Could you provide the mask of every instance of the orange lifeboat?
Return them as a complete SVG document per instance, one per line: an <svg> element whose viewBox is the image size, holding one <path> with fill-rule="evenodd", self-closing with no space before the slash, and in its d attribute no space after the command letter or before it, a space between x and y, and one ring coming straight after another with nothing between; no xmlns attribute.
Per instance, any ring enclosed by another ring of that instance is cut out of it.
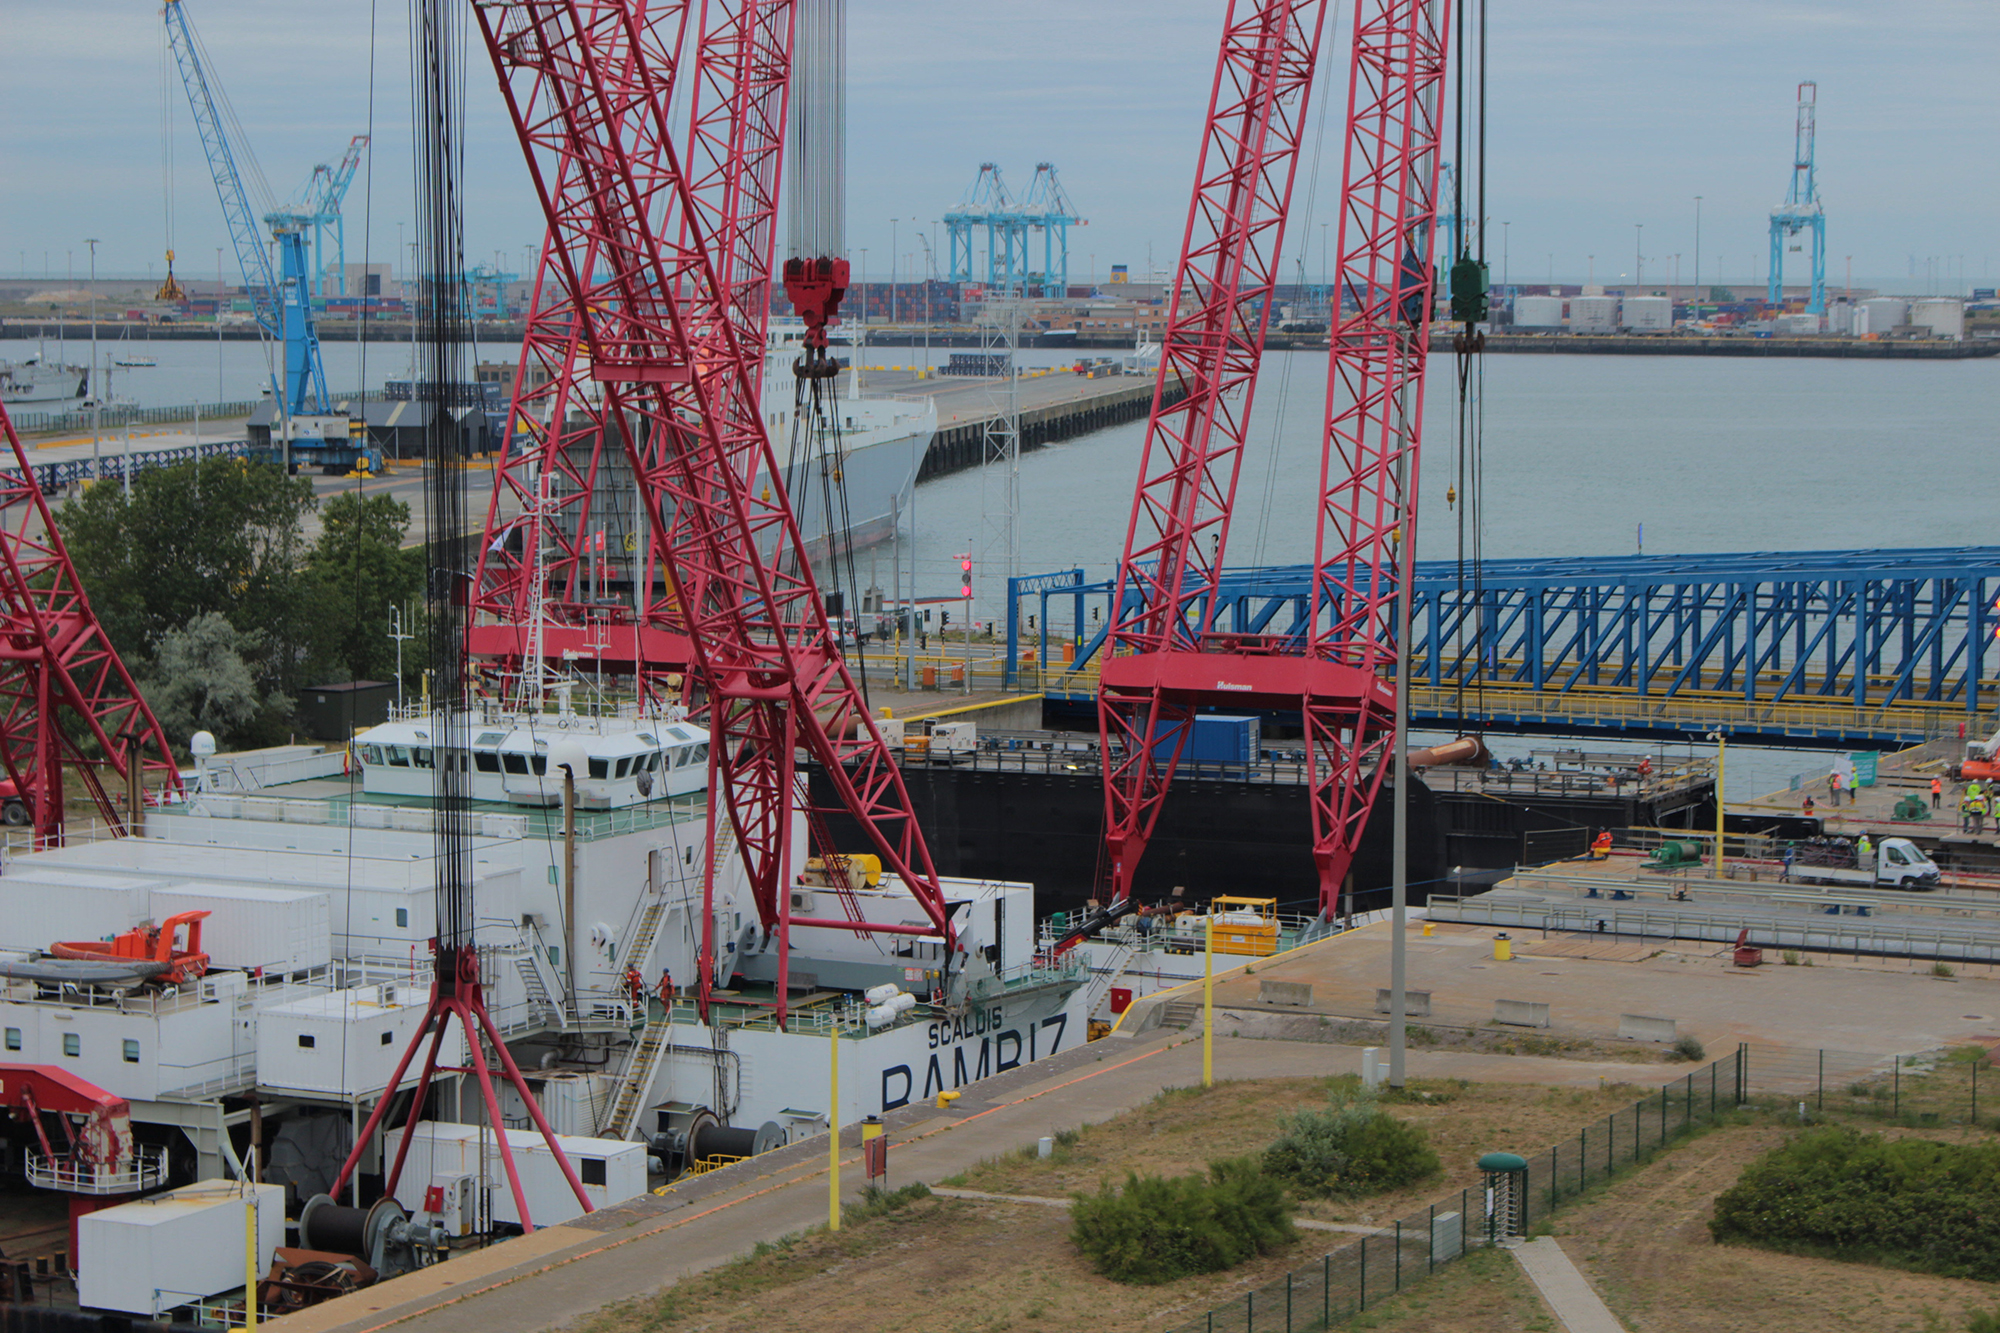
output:
<svg viewBox="0 0 2000 1333"><path fill-rule="evenodd" d="M51 956L60 959L147 964L148 979L165 984L183 984L205 974L210 960L201 947L201 921L211 914L206 909L185 912L170 917L158 926L143 925L106 941L57 942L50 947ZM177 947L176 939L185 930L185 947Z"/></svg>

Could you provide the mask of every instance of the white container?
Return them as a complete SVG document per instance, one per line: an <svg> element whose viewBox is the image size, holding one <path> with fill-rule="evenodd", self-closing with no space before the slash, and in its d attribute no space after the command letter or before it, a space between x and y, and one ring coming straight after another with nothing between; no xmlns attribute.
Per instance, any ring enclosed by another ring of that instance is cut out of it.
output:
<svg viewBox="0 0 2000 1333"><path fill-rule="evenodd" d="M1779 336L1811 336L1820 334L1823 330L1823 317L1816 314L1801 312L1777 316L1773 321L1775 333Z"/></svg>
<svg viewBox="0 0 2000 1333"><path fill-rule="evenodd" d="M54 942L100 940L131 929L151 917L151 894L161 881L68 871L25 869L18 864L0 876L0 948L47 951Z"/></svg>
<svg viewBox="0 0 2000 1333"><path fill-rule="evenodd" d="M1673 305L1670 298L1656 296L1626 297L1621 304L1621 324L1630 331L1671 331Z"/></svg>
<svg viewBox="0 0 2000 1333"><path fill-rule="evenodd" d="M151 1318L178 1306L243 1288L245 1275L248 1208L245 1187L234 1181L209 1181L84 1215L77 1219L78 1302L84 1307ZM267 1273L274 1249L285 1240L284 1186L264 1184L252 1186L257 1198L257 1273Z"/></svg>
<svg viewBox="0 0 2000 1333"><path fill-rule="evenodd" d="M1573 333L1601 333L1616 331L1619 301L1615 298L1604 296L1578 296L1570 301L1570 328Z"/></svg>
<svg viewBox="0 0 2000 1333"><path fill-rule="evenodd" d="M256 1037L258 1083L268 1089L343 1097L365 1097L379 1094L421 1026L428 1006L428 991L424 986L401 984L356 988L272 1006L259 1014ZM469 1059L460 1026L454 1023L444 1050L445 1062L462 1065Z"/></svg>
<svg viewBox="0 0 2000 1333"><path fill-rule="evenodd" d="M415 1127L406 1164L397 1186L396 1199L413 1213L421 1211L425 1190L435 1176L481 1175L483 1147L485 1177L490 1191L494 1220L518 1225L520 1220L493 1131L478 1126L424 1121ZM557 1135L557 1141L583 1185L594 1209L604 1209L647 1191L647 1147L643 1143ZM503 1130L536 1227L550 1226L583 1216L582 1209L544 1139L533 1130ZM385 1134L384 1154L392 1162L405 1132L400 1127Z"/></svg>
<svg viewBox="0 0 2000 1333"><path fill-rule="evenodd" d="M1964 302L1956 298L1931 298L1912 302L1908 319L1912 325L1929 330L1931 336L1956 340L1964 338Z"/></svg>
<svg viewBox="0 0 2000 1333"><path fill-rule="evenodd" d="M1513 325L1518 328L1558 328L1562 325L1564 301L1559 297L1544 296L1522 296L1515 300Z"/></svg>
<svg viewBox="0 0 2000 1333"><path fill-rule="evenodd" d="M1889 334L1895 328L1908 322L1908 303L1902 299L1890 297L1877 297L1862 301L1860 305L1865 321L1865 327L1857 325L1856 334L1881 335Z"/></svg>
<svg viewBox="0 0 2000 1333"><path fill-rule="evenodd" d="M208 910L211 914L201 923L203 947L216 967L285 975L327 966L332 958L331 898L326 891L196 882L158 889L152 894L153 908L159 920L189 910Z"/></svg>

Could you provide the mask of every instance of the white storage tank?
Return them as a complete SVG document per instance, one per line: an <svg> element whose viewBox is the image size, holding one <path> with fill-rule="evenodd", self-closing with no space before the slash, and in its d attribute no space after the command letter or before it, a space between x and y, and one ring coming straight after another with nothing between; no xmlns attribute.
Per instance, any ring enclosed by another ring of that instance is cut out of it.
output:
<svg viewBox="0 0 2000 1333"><path fill-rule="evenodd" d="M413 1214L421 1212L426 1190L435 1178L480 1177L483 1146L485 1176L490 1185L494 1220L519 1226L520 1220L493 1131L480 1126L426 1121L417 1124L395 1197ZM645 1143L558 1135L557 1140L597 1211L647 1192L647 1147ZM535 1130L503 1130L535 1225L541 1228L582 1217L583 1211L546 1142ZM398 1128L385 1134L383 1152L392 1162L405 1130Z"/></svg>
<svg viewBox="0 0 2000 1333"><path fill-rule="evenodd" d="M248 1190L254 1190L257 1202L257 1273L267 1273L274 1249L285 1241L285 1187L274 1184L243 1185L233 1181L208 1181L83 1215L77 1219L78 1303L87 1309L114 1311L149 1319L181 1305L242 1289L245 1279Z"/></svg>
<svg viewBox="0 0 2000 1333"><path fill-rule="evenodd" d="M153 909L159 919L192 910L207 910L211 914L201 923L203 948L215 967L284 975L325 967L333 957L330 895L325 891L195 882L157 889L152 895Z"/></svg>
<svg viewBox="0 0 2000 1333"><path fill-rule="evenodd" d="M1964 338L1964 302L1957 298L1928 298L1911 302L1909 323L1920 328L1928 329L1931 336L1956 340Z"/></svg>
<svg viewBox="0 0 2000 1333"><path fill-rule="evenodd" d="M1856 327L1857 335L1884 335L1908 321L1908 303L1900 298L1886 297L1877 297L1862 301Z"/></svg>
<svg viewBox="0 0 2000 1333"><path fill-rule="evenodd" d="M1673 306L1671 298L1659 296L1626 297L1622 302L1621 321L1623 328L1635 331L1671 331Z"/></svg>
<svg viewBox="0 0 2000 1333"><path fill-rule="evenodd" d="M1780 315L1773 321L1775 333L1779 336L1803 336L1816 335L1822 332L1823 322L1821 315L1803 312Z"/></svg>
<svg viewBox="0 0 2000 1333"><path fill-rule="evenodd" d="M1618 316L1618 298L1605 296L1579 296L1570 300L1570 328L1572 333L1602 333L1616 331Z"/></svg>
<svg viewBox="0 0 2000 1333"><path fill-rule="evenodd" d="M1558 328L1562 325L1564 301L1559 297L1548 296L1521 296L1515 300L1513 326L1519 328Z"/></svg>

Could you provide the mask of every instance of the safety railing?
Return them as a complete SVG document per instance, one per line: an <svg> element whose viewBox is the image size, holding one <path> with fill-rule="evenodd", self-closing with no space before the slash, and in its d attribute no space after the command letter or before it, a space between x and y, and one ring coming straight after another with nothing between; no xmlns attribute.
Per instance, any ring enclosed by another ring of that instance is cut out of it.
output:
<svg viewBox="0 0 2000 1333"><path fill-rule="evenodd" d="M26 1178L32 1187L91 1196L128 1194L157 1188L165 1182L167 1175L166 1148L138 1145L131 1156L115 1166L101 1166L66 1157L54 1157L29 1149L26 1155Z"/></svg>
<svg viewBox="0 0 2000 1333"><path fill-rule="evenodd" d="M1683 1137L1733 1111L1747 1096L1745 1052L1739 1051L1692 1072L1564 1140L1526 1158L1527 1168L1509 1199L1505 1192L1465 1187L1200 1316L1175 1328L1171 1333L1306 1333L1338 1326L1410 1288L1479 1247L1522 1234L1621 1171L1644 1162Z"/></svg>

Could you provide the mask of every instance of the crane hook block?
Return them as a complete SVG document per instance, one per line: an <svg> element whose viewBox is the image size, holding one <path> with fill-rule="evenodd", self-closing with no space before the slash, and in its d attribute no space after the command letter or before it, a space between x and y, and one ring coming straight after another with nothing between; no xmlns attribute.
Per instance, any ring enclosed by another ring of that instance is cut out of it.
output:
<svg viewBox="0 0 2000 1333"><path fill-rule="evenodd" d="M1487 264L1467 256L1455 262L1450 271L1450 295L1451 317L1455 323L1474 324L1485 321L1488 316L1489 271Z"/></svg>
<svg viewBox="0 0 2000 1333"><path fill-rule="evenodd" d="M791 258L785 261L782 277L785 294L807 327L805 342L809 349L823 352L827 345L827 327L838 322L838 308L848 286L850 267L845 259L822 257L814 259Z"/></svg>

